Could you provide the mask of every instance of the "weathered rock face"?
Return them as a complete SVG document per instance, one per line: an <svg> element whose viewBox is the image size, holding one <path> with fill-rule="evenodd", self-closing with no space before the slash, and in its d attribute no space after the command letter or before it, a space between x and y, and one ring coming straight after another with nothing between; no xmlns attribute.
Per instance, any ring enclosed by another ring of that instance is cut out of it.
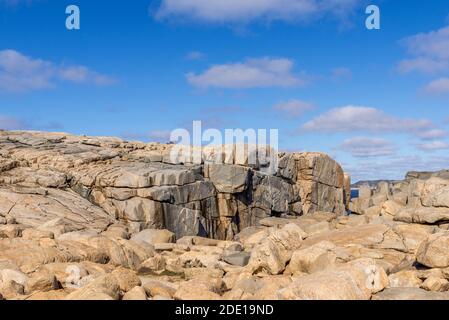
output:
<svg viewBox="0 0 449 320"><path fill-rule="evenodd" d="M220 150L205 148L201 164L192 164L190 159L183 159L183 163L174 163L170 153L173 145L149 144L127 142L117 138L99 137L81 137L60 133L14 132L0 131L0 224L13 219L19 224L58 234L88 228L100 232L105 231L110 224L119 223L126 225L131 234L147 229L169 229L178 237L197 235L220 239L230 239L241 230L247 227L257 225L261 219L272 216L294 216L322 211L344 214L348 181L339 165L326 155L318 153L297 153L281 154L273 175L265 173L270 157L259 159L257 165L248 165L248 158L239 156L235 149L221 157L221 162L213 162L227 146Z"/></svg>
<svg viewBox="0 0 449 320"><path fill-rule="evenodd" d="M302 277L297 280L284 289L278 291L279 298L283 299L298 300L369 300L373 294L383 290L389 283L388 278L384 270L375 264L374 260L366 259L360 259L332 269L317 272L311 275Z"/></svg>
<svg viewBox="0 0 449 320"><path fill-rule="evenodd" d="M276 170L267 175L267 160L249 166L247 158L238 156L234 151L224 157L222 163L212 163L224 149L208 149L201 164L192 164L185 158L183 164L174 164L170 155L170 145L132 143L112 138L89 138L59 134L0 131L0 299L39 300L81 299L85 300L238 299L449 299L449 226L447 198L449 175L445 172L433 174L410 174L404 182L380 183L376 189L362 188L358 199L349 204L359 214L341 215L348 203L349 178L335 161L320 153L280 154Z"/></svg>
<svg viewBox="0 0 449 320"><path fill-rule="evenodd" d="M351 200L350 209L353 213L360 214L374 218L380 216L397 221L408 223L413 223L427 225L443 225L449 223L449 175L448 171L442 171L438 172L409 172L404 181L392 183L380 182L375 190L371 190L370 186L364 186L359 189L359 197Z"/></svg>

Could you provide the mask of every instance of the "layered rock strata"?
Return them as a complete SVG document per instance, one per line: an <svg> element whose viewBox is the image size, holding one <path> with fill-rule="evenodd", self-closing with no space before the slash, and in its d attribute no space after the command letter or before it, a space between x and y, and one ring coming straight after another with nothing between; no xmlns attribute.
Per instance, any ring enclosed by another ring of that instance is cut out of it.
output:
<svg viewBox="0 0 449 320"><path fill-rule="evenodd" d="M339 164L323 153L279 153L272 175L265 172L273 158L269 153L263 157L259 157L256 165L248 165L248 157L236 152L235 146L217 162L217 148L205 148L199 163L193 164L184 158L182 163L174 159L171 152L174 146L154 143L129 142L116 138L75 136L62 133L20 132L2 131L0 138L0 219L14 219L19 223L35 228L45 228L45 224L61 224L63 231L76 231L87 227L100 231L115 223L121 223L129 227L131 234L146 229L167 229L175 233L177 238L197 235L219 239L229 239L246 227L258 225L259 220L271 216L293 216L323 211L343 214L345 210L344 174ZM228 151L230 146L222 146Z"/></svg>

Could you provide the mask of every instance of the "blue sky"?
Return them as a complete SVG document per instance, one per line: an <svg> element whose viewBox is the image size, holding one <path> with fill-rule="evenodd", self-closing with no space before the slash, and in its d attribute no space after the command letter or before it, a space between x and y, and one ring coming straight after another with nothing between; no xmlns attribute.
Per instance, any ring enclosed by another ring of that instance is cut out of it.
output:
<svg viewBox="0 0 449 320"><path fill-rule="evenodd" d="M281 149L326 152L338 160L354 179L402 178L407 170L435 170L449 167L449 140L447 136L449 113L449 2L445 0L387 0L379 1L347 0L246 0L144 0L124 1L0 0L0 127L7 129L26 129L70 132L75 134L108 135L140 140L166 140L169 132L178 127L190 127L193 120L202 120L205 126L221 129L230 128L279 129ZM81 12L81 30L70 31L65 28L65 7L70 4L78 5ZM365 29L365 9L368 4L379 5L381 12L381 30Z"/></svg>

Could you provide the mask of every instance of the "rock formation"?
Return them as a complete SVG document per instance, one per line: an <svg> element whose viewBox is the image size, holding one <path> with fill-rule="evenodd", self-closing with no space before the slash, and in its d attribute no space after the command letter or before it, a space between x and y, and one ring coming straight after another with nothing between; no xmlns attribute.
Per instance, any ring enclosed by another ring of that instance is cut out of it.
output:
<svg viewBox="0 0 449 320"><path fill-rule="evenodd" d="M0 298L20 300L78 300L243 299L358 299L362 300L427 299L449 299L449 177L446 172L432 173L409 173L403 182L380 183L374 192L369 188L361 188L358 198L349 203L350 179L333 159L321 153L281 153L273 174L267 173L268 161L259 161L257 165L250 165L244 157L226 156L221 164L211 160L218 154L206 151L200 164L174 162L169 155L173 145L146 144L113 138L82 137L59 133L21 132L4 132L0 133ZM346 206L354 212L344 216Z"/></svg>
<svg viewBox="0 0 449 320"><path fill-rule="evenodd" d="M61 224L70 231L80 230L86 227L101 231L110 224L119 222L129 227L131 234L149 228L170 230L178 237L200 235L218 239L230 239L241 230L247 227L257 225L260 219L272 216L308 214L317 211L326 211L340 214L344 213L343 171L337 163L326 155L318 153L287 153L279 155L279 165L274 175L266 175L263 170L269 163L253 166L247 164L248 159L241 158L234 152L220 163L212 162L214 149L206 149L202 163L197 165L189 163L174 164L170 156L171 145L128 142L116 138L96 137L79 137L65 134L30 132L0 132L0 206L6 217L35 228L61 218Z"/></svg>

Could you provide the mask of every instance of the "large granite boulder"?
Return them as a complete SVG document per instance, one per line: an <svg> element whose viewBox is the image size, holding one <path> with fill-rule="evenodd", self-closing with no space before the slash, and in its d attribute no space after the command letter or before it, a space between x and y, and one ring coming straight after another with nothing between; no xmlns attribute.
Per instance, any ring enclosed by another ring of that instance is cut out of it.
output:
<svg viewBox="0 0 449 320"><path fill-rule="evenodd" d="M186 235L197 235L225 239L230 239L244 228L257 225L261 219L272 216L293 216L321 211L343 214L347 205L349 177L345 176L339 164L326 155L319 153L282 153L275 162L276 153L267 145L255 150L251 145L228 145L190 149L190 153L180 161L171 155L176 146L152 143L129 142L118 138L77 136L61 133L2 131L0 137L0 196L0 223L13 219L27 226L36 227L55 219L66 219L67 223L56 233L62 233L83 229L85 222L100 232L105 231L108 225L117 223L126 225L131 234L147 229L169 229L179 238ZM238 152L240 147L249 152L245 157ZM199 163L193 163L199 151ZM249 160L258 155L256 164ZM188 150L187 145L177 149Z"/></svg>

